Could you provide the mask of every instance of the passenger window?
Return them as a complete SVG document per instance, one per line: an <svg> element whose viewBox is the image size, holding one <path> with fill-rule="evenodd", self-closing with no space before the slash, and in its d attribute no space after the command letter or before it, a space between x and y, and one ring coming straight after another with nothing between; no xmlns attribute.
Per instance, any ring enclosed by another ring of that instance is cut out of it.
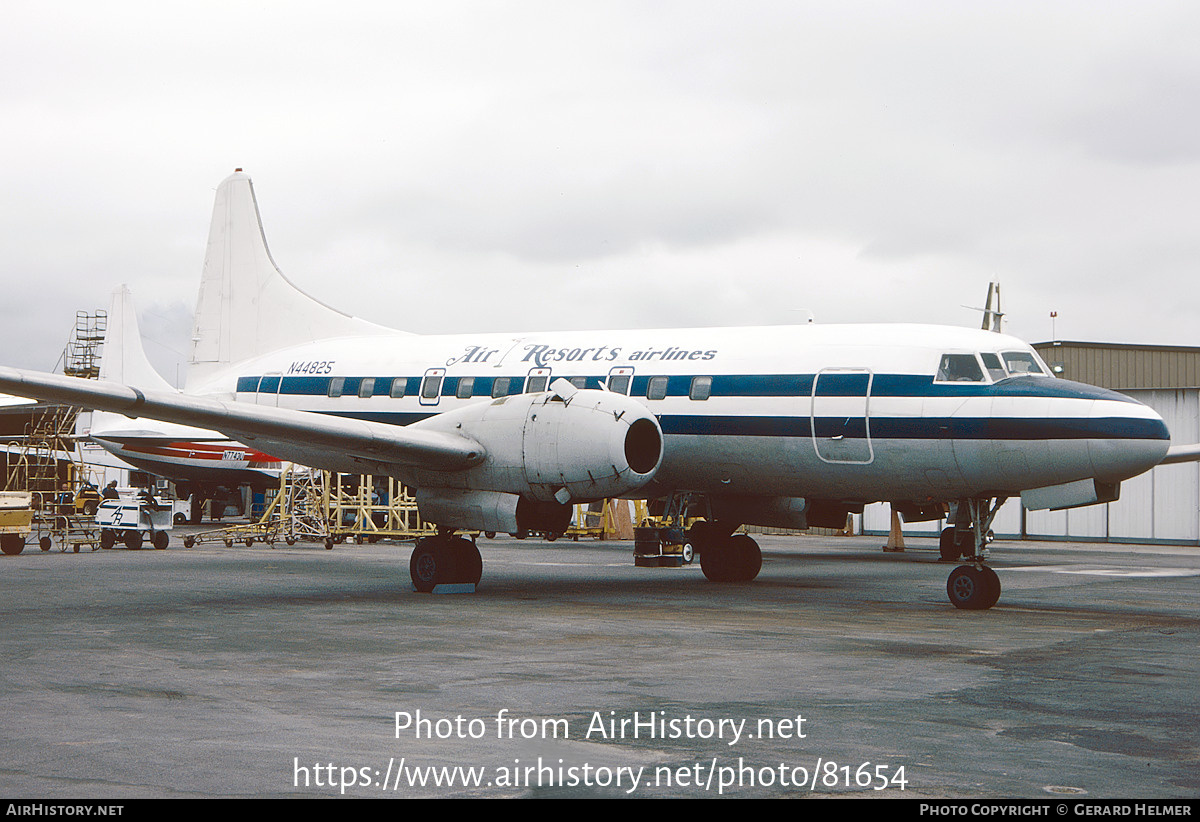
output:
<svg viewBox="0 0 1200 822"><path fill-rule="evenodd" d="M440 393L442 378L441 376L427 376L422 386L421 393L422 398L427 399L434 399L438 397Z"/></svg>
<svg viewBox="0 0 1200 822"><path fill-rule="evenodd" d="M569 381L575 388L580 389L586 389L586 377L572 377Z"/></svg>
<svg viewBox="0 0 1200 822"><path fill-rule="evenodd" d="M456 391L456 397L461 399L470 398L473 394L473 389L474 377L464 377L459 379Z"/></svg>
<svg viewBox="0 0 1200 822"><path fill-rule="evenodd" d="M607 385L609 391L623 395L627 395L629 391L631 377L628 375L616 375L609 378Z"/></svg>
<svg viewBox="0 0 1200 822"><path fill-rule="evenodd" d="M407 384L407 378L399 377L393 379L390 390L390 397L395 398L401 398L405 396Z"/></svg>
<svg viewBox="0 0 1200 822"><path fill-rule="evenodd" d="M328 392L328 396L332 398L337 398L342 396L344 387L345 379L344 377L334 377L330 379Z"/></svg>
<svg viewBox="0 0 1200 822"><path fill-rule="evenodd" d="M1046 374L1038 364L1033 355L1027 352L1003 352L1003 358L1010 374L1016 376L1033 374L1040 375Z"/></svg>
<svg viewBox="0 0 1200 822"><path fill-rule="evenodd" d="M526 387L526 393L536 393L545 391L548 380L548 376L531 376L528 381Z"/></svg>
<svg viewBox="0 0 1200 822"><path fill-rule="evenodd" d="M359 398L368 398L372 396L374 392L375 378L363 378L360 383L358 394Z"/></svg>
<svg viewBox="0 0 1200 822"><path fill-rule="evenodd" d="M1004 379L1007 375L998 355L994 353L986 352L981 354L982 360L992 380L997 381Z"/></svg>
<svg viewBox="0 0 1200 822"><path fill-rule="evenodd" d="M977 359L973 354L944 354L937 375L937 381L960 382L984 382L984 375Z"/></svg>
<svg viewBox="0 0 1200 822"><path fill-rule="evenodd" d="M510 384L510 378L506 377L495 378L492 387L491 395L494 399L508 395Z"/></svg>
<svg viewBox="0 0 1200 822"><path fill-rule="evenodd" d="M647 387L646 399L655 400L661 400L665 398L667 391L668 378L664 376L650 378Z"/></svg>
<svg viewBox="0 0 1200 822"><path fill-rule="evenodd" d="M711 394L712 376L699 376L692 379L689 395L690 399L695 400L707 400Z"/></svg>

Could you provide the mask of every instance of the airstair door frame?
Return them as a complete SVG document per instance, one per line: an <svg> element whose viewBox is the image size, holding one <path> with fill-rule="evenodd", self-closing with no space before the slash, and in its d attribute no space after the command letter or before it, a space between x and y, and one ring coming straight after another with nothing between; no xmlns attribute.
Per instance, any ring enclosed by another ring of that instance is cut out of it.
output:
<svg viewBox="0 0 1200 822"><path fill-rule="evenodd" d="M261 406L279 407L279 396L282 387L283 377L281 372L271 372L260 377L256 390L255 403Z"/></svg>
<svg viewBox="0 0 1200 822"><path fill-rule="evenodd" d="M825 463L869 465L875 459L870 436L870 397L874 374L869 368L831 368L821 370L814 378L811 399L811 434L816 455Z"/></svg>

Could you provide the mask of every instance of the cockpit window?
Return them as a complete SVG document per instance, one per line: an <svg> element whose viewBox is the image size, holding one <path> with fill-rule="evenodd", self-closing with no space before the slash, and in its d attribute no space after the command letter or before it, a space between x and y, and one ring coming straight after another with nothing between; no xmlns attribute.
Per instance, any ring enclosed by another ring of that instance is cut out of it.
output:
<svg viewBox="0 0 1200 822"><path fill-rule="evenodd" d="M989 352L982 352L981 358L990 378L994 381L998 381L1006 378L1007 374L1001 361L997 354Z"/></svg>
<svg viewBox="0 0 1200 822"><path fill-rule="evenodd" d="M985 382L985 376L974 354L943 354L936 378L939 381L958 382Z"/></svg>
<svg viewBox="0 0 1200 822"><path fill-rule="evenodd" d="M1045 376L1045 372L1030 352L1003 352L1002 356L1010 376L1020 376L1032 374Z"/></svg>

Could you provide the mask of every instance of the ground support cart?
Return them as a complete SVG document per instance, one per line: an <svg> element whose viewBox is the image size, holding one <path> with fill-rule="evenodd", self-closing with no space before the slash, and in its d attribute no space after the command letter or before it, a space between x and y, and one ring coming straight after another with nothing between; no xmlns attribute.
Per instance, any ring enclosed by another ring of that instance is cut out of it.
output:
<svg viewBox="0 0 1200 822"><path fill-rule="evenodd" d="M259 522L228 526L223 528L189 534L183 538L184 547L190 548L200 544L223 544L227 547L231 547L236 543L244 543L247 547L259 542L272 546L281 536L279 520L264 520ZM293 544L296 540L286 537L287 544Z"/></svg>
<svg viewBox="0 0 1200 822"><path fill-rule="evenodd" d="M646 526L635 528L634 553L635 566L644 567L679 567L692 562L694 558L693 548L682 528L667 526Z"/></svg>
<svg viewBox="0 0 1200 822"><path fill-rule="evenodd" d="M33 495L29 492L11 492L0 492L0 551L7 555L16 555L23 551L27 535L31 532L34 512L32 503Z"/></svg>
<svg viewBox="0 0 1200 822"><path fill-rule="evenodd" d="M155 549L165 549L169 543L169 532L173 527L172 506L142 499L121 498L104 500L97 509L96 524L100 530L99 541L101 548L110 548L120 539L128 549L139 549L147 537Z"/></svg>
<svg viewBox="0 0 1200 822"><path fill-rule="evenodd" d="M38 522L39 546L42 551L48 551L57 542L61 553L71 549L77 554L85 546L94 551L100 548L101 530L93 517L76 514L58 514Z"/></svg>

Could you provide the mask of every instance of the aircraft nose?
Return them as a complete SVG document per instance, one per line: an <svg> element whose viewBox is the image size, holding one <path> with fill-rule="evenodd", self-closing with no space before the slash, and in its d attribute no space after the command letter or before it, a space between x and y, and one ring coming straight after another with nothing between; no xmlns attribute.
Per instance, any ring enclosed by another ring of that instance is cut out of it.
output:
<svg viewBox="0 0 1200 822"><path fill-rule="evenodd" d="M1170 445L1170 433L1162 417L1148 406L1127 396L1114 392L1105 392L1103 396L1097 397L1089 415L1090 428L1099 435L1089 437L1089 452L1095 477L1105 481L1117 482L1136 476L1158 465L1164 458Z"/></svg>

